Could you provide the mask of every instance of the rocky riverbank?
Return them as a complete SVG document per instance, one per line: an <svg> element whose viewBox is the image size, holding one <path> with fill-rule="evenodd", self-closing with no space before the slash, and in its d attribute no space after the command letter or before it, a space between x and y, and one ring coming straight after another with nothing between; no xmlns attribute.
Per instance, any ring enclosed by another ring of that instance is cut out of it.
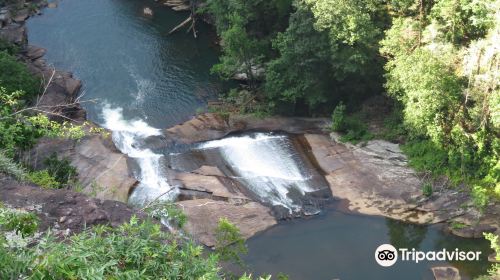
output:
<svg viewBox="0 0 500 280"><path fill-rule="evenodd" d="M134 211L126 206L128 195L137 183L128 168L128 157L117 150L107 132L100 135L89 135L80 140L45 138L41 139L32 150L26 153L23 160L37 170L44 167L44 159L55 153L60 158L67 158L79 173L77 189L81 189L82 194L64 190L44 190L28 184L20 183L4 177L0 178L1 195L0 200L8 206L27 209L37 205L36 211L42 219L45 226L66 229L73 231L98 223L112 223L128 221ZM70 121L76 124L83 124L86 120L86 113L79 103L78 95L81 87L81 81L73 77L72 73L56 69L47 63L43 57L46 52L44 48L29 45L25 23L29 17L41 14L43 8L55 8L54 3L50 4L45 1L37 1L27 2L21 0L0 8L0 38L19 47L18 59L27 65L30 72L42 81L42 93L33 101L33 105L45 112L49 118L59 121ZM85 194L96 198L90 198Z"/></svg>

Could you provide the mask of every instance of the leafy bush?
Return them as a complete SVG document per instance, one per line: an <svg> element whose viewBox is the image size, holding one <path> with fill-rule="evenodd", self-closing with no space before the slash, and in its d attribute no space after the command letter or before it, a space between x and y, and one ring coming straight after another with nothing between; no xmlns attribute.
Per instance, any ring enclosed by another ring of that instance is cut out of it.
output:
<svg viewBox="0 0 500 280"><path fill-rule="evenodd" d="M28 180L37 185L43 188L48 189L58 189L62 187L62 186L53 176L49 174L48 170L40 170L42 171L38 171L30 172L28 175Z"/></svg>
<svg viewBox="0 0 500 280"><path fill-rule="evenodd" d="M132 218L130 222L115 228L100 226L88 230L70 237L66 242L58 242L54 236L49 233L33 248L11 249L0 248L11 259L8 263L0 262L0 279L18 279L22 276L37 279L190 279L218 279L217 255L202 256L203 248L190 242L179 243L170 235L160 230L160 226L149 221L139 222L136 218Z"/></svg>
<svg viewBox="0 0 500 280"><path fill-rule="evenodd" d="M424 196L428 197L432 196L433 192L433 188L431 183L429 182L425 182L427 183L424 183L422 187L422 191Z"/></svg>
<svg viewBox="0 0 500 280"><path fill-rule="evenodd" d="M33 235L37 231L38 227L39 219L35 214L26 212L18 211L6 208L0 204L0 229L7 231L14 231L18 234L21 234L23 237ZM1 241L0 243L0 248L1 247Z"/></svg>
<svg viewBox="0 0 500 280"><path fill-rule="evenodd" d="M355 144L363 141L367 141L373 139L373 135L369 132L365 121L363 121L361 116L357 115L346 115L346 107L341 101L335 108L332 114L332 123L331 130L334 131L344 133L344 135L339 139L344 142L350 142Z"/></svg>
<svg viewBox="0 0 500 280"><path fill-rule="evenodd" d="M48 174L54 178L60 185L65 185L71 182L77 178L78 174L77 169L72 166L68 158L58 159L57 155L58 154L54 153L43 161L46 166Z"/></svg>
<svg viewBox="0 0 500 280"><path fill-rule="evenodd" d="M18 53L19 51L19 47L13 44L2 38L0 38L0 52L2 52L4 51L11 55L14 55Z"/></svg>
<svg viewBox="0 0 500 280"><path fill-rule="evenodd" d="M240 256L242 254L246 254L248 250L245 244L245 241L240 232L238 228L225 218L219 219L219 222L215 234L216 241L215 250L216 252L223 261L233 261L239 264L242 264Z"/></svg>
<svg viewBox="0 0 500 280"><path fill-rule="evenodd" d="M0 69L3 69L0 72L0 83L5 89L8 92L22 91L28 96L33 96L39 92L40 86L40 81L32 76L25 65L17 61L15 57L11 55L6 51L0 51Z"/></svg>
<svg viewBox="0 0 500 280"><path fill-rule="evenodd" d="M345 127L345 118L346 112L345 114L346 106L342 103L344 102L340 102L335 108L332 114L332 124L331 129L334 131L344 131Z"/></svg>
<svg viewBox="0 0 500 280"><path fill-rule="evenodd" d="M11 158L7 156L7 153L1 150L0 151L0 173L3 173L14 177L19 180L23 180L26 178L27 174L25 169L17 163Z"/></svg>
<svg viewBox="0 0 500 280"><path fill-rule="evenodd" d="M152 217L159 220L165 219L171 224L181 228L184 226L187 221L187 217L181 209L179 209L176 205L171 202L160 202L150 205L143 209L145 211Z"/></svg>

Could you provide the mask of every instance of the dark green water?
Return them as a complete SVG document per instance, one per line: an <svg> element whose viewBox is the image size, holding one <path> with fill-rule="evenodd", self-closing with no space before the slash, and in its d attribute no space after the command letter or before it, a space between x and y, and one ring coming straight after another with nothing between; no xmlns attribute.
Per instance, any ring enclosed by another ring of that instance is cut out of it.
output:
<svg viewBox="0 0 500 280"><path fill-rule="evenodd" d="M354 279L392 279L411 280L434 279L430 267L438 265L447 264L442 262L419 262L418 264L398 261L394 266L385 268L378 265L375 260L374 255L375 249L380 245L386 243L392 244L397 248L414 248L421 251L440 250L444 248L452 251L456 248L466 251L482 251L482 259L478 262L455 262L450 264L460 269L463 279L469 279L484 273L490 266L486 259L490 251L487 242L461 238L444 233L436 226L419 226L406 224L383 218L360 215L346 214L334 209L329 209L318 216L306 219L300 219L284 222L248 240L249 253L244 259L249 265L250 270L257 274L265 272L275 275L282 272L290 276L290 279L301 280L315 279L322 280L339 279L343 280Z"/></svg>
<svg viewBox="0 0 500 280"><path fill-rule="evenodd" d="M157 155L148 150L136 148L133 144L138 138L160 133L153 128L165 128L186 120L222 87L222 83L209 74L209 69L217 60L217 53L212 44L215 39L207 26L198 26L200 36L197 40L183 32L170 36L166 35L169 30L183 20L187 15L173 12L149 0L62 0L57 9L45 9L44 15L30 19L28 25L30 43L48 49L47 60L58 68L72 71L83 83L84 100L98 99L96 103L84 103L89 119L101 123L106 123L102 110L105 105L123 110L113 111L115 118L109 127L114 130L122 130L115 139L123 139L122 148L142 165L143 171L138 177L144 185L157 191L168 186L162 173L161 155ZM462 239L444 234L435 227L419 227L392 222L382 218L348 215L331 209L316 217L285 222L248 240L250 253L245 259L255 274L284 272L294 279L431 279L429 267L437 263L422 263L418 265L407 263L398 263L390 268L382 268L376 264L373 256L375 247L383 243L391 243L397 247L413 247L425 250L448 248L483 250L483 256L487 255L487 243L483 241ZM484 260L479 263L454 263L464 276L475 276L486 271L488 264ZM142 9L147 6L153 8L155 15L152 19L142 16ZM139 118L142 122L129 122Z"/></svg>
<svg viewBox="0 0 500 280"><path fill-rule="evenodd" d="M125 119L136 118L146 119L149 125L158 128L168 127L186 120L195 113L196 109L204 106L206 99L216 94L221 86L219 81L209 73L210 67L217 62L216 48L211 44L214 40L213 33L201 23L198 27L200 36L197 40L183 31L168 37L167 32L187 17L186 13L176 13L151 0L63 0L56 9L45 9L43 15L29 19L28 26L30 43L48 49L47 60L61 69L72 71L83 83L84 100L98 99L97 104L83 104L88 111L89 119L102 123L101 112L103 104L108 104L113 108L122 107ZM149 18L142 15L143 7L151 7L154 11L154 16Z"/></svg>

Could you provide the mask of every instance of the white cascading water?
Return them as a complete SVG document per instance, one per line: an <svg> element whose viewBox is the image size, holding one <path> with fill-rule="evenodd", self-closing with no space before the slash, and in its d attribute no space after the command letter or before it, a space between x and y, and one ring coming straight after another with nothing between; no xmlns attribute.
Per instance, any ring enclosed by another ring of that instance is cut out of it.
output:
<svg viewBox="0 0 500 280"><path fill-rule="evenodd" d="M294 150L290 141L285 135L275 135L263 133L257 133L252 135L236 136L208 142L199 145L197 149L218 149L221 155L239 177L237 178L241 181L255 194L263 201L275 205L280 205L286 208L291 212L299 211L301 207L292 200L288 195L292 188L303 195L307 192L315 191L308 185L307 180L311 178L311 175L306 173L298 164L299 160L292 154Z"/></svg>
<svg viewBox="0 0 500 280"><path fill-rule="evenodd" d="M104 127L111 130L113 141L120 151L136 161L139 167L139 171L137 175L137 179L140 183L139 184L129 198L129 203L136 205L142 205L154 199L171 200L176 194L175 190L170 191L173 187L169 185L165 173L165 169L162 163L164 156L160 154L155 153L149 149L140 147L140 140L148 137L161 135L161 131L150 126L142 120L124 120L123 115L122 108L112 108L108 105L103 107Z"/></svg>

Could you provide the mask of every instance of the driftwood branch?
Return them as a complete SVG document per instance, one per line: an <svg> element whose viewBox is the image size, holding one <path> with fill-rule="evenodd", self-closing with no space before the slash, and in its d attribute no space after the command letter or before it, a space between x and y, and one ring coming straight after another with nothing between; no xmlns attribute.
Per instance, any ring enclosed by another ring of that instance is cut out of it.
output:
<svg viewBox="0 0 500 280"><path fill-rule="evenodd" d="M191 16L188 17L188 18L175 27L168 33L169 35L175 32L181 28L185 26L190 22L193 21L193 17Z"/></svg>

